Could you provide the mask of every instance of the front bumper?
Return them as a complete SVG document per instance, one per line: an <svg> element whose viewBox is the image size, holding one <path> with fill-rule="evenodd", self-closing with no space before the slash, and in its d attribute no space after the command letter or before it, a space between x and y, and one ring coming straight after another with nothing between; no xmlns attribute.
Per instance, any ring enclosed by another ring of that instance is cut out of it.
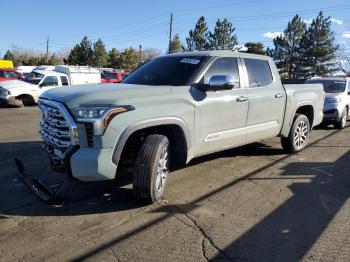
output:
<svg viewBox="0 0 350 262"><path fill-rule="evenodd" d="M60 171L65 171L69 166L71 171L71 175L78 180L87 181L93 181L110 180L115 178L116 171L117 167L112 162L113 149L108 146L104 146L96 140L91 147L88 143L85 125L76 123L64 105L58 102L40 99L39 104L42 111L41 128L40 133L43 139L42 148L48 153L53 169ZM107 131L104 136L109 136Z"/></svg>
<svg viewBox="0 0 350 262"><path fill-rule="evenodd" d="M112 162L111 157L113 153L113 148L104 149L86 148L81 148L75 152L70 159L71 170L72 172L72 176L77 179L83 181L97 181L110 180L114 179L116 174L117 166Z"/></svg>
<svg viewBox="0 0 350 262"><path fill-rule="evenodd" d="M326 103L324 107L323 114L324 114L323 121L323 122L328 123L339 122L342 113L342 109L339 104L333 103L328 104Z"/></svg>
<svg viewBox="0 0 350 262"><path fill-rule="evenodd" d="M18 102L21 102L15 98L16 97L10 96L0 96L0 105L9 106L19 106L22 105Z"/></svg>

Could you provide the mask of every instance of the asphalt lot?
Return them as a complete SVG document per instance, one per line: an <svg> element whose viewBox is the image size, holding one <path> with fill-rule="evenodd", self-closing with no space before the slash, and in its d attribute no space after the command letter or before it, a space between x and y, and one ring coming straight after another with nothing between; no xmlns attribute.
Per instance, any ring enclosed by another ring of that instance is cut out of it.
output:
<svg viewBox="0 0 350 262"><path fill-rule="evenodd" d="M241 261L349 261L350 253L350 139L350 127L340 131L332 129L316 129L312 134L311 146L300 154L289 156L283 153L277 138L197 159L182 169L171 174L167 187L166 200L152 206L140 206L132 197L129 177L123 176L116 182L79 184L75 187L71 198L59 206L48 206L40 202L19 179L13 160L16 156L23 161L30 174L45 178L57 175L49 169L46 155L40 150L38 130L39 111L37 107L18 108L0 108L0 261L187 261L226 260Z"/></svg>

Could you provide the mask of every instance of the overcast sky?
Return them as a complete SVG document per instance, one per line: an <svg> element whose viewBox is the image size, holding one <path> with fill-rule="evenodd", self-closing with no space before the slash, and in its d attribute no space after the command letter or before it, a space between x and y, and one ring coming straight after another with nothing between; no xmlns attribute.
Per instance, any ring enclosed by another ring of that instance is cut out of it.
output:
<svg viewBox="0 0 350 262"><path fill-rule="evenodd" d="M9 48L17 47L40 51L46 50L46 39L50 36L50 51L54 52L70 48L77 43L86 35L92 40L100 38L104 41L108 49L112 47L123 49L130 46L137 47L140 43L145 47L151 47L166 50L168 44L169 24L170 13L173 12L174 16L173 34L178 33L184 43L189 30L193 28L199 16L204 15L211 30L218 18L228 18L235 25L239 43L244 43L248 41L260 41L267 45L271 45L272 38L282 32L288 21L296 14L300 14L308 24L317 14L322 9L327 16L332 16L333 26L338 43L350 47L350 2L342 0L309 0L305 1L289 0L282 1L270 0L181 0L168 1L156 0L143 1L139 0L124 1L102 0L98 1L86 0L62 0L58 1L38 0L34 1L24 0L15 1L2 1L1 6L0 25L1 23L0 52L1 57Z"/></svg>

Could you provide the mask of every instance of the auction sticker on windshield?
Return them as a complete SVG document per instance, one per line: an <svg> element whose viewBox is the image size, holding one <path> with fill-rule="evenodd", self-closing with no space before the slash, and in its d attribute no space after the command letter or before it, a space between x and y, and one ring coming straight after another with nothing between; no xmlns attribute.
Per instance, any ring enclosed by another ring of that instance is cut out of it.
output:
<svg viewBox="0 0 350 262"><path fill-rule="evenodd" d="M183 59L179 62L184 63L196 65L201 61L197 59L183 58L185 59Z"/></svg>

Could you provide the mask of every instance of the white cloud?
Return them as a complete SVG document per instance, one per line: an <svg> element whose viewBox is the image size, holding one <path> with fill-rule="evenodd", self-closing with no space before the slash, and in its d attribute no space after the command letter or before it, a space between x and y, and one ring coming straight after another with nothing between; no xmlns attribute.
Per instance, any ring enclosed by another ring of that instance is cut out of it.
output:
<svg viewBox="0 0 350 262"><path fill-rule="evenodd" d="M270 38L277 38L275 37L280 36L284 33L280 32L266 32L262 35L265 37Z"/></svg>
<svg viewBox="0 0 350 262"><path fill-rule="evenodd" d="M303 22L307 24L311 24L313 20L312 18L308 19L303 19Z"/></svg>
<svg viewBox="0 0 350 262"><path fill-rule="evenodd" d="M350 31L346 31L342 33L342 37L345 38L346 38L350 39Z"/></svg>
<svg viewBox="0 0 350 262"><path fill-rule="evenodd" d="M338 19L332 18L331 17L330 21L338 25L343 25L343 21Z"/></svg>

